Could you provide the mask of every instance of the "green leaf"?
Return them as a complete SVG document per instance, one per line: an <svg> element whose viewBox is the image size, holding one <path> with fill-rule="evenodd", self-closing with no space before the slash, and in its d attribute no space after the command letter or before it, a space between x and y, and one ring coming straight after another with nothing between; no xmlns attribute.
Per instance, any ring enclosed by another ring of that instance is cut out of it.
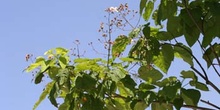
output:
<svg viewBox="0 0 220 110"><path fill-rule="evenodd" d="M38 100L34 105L33 110L35 110L42 101L44 100L51 90L54 84L54 81L51 82L47 84L45 89L44 90L41 94Z"/></svg>
<svg viewBox="0 0 220 110"><path fill-rule="evenodd" d="M57 75L60 68L55 66L53 66L49 69L48 73L49 77L53 80L56 80L56 75Z"/></svg>
<svg viewBox="0 0 220 110"><path fill-rule="evenodd" d="M191 66L193 66L193 59L191 55L192 52L191 49L186 46L181 44L178 44L174 46L174 50L175 54L176 57L180 57L181 58Z"/></svg>
<svg viewBox="0 0 220 110"><path fill-rule="evenodd" d="M183 35L183 27L182 26L180 17L170 17L167 22L167 31L172 34L173 38L176 37Z"/></svg>
<svg viewBox="0 0 220 110"><path fill-rule="evenodd" d="M143 11L143 10L145 7L148 0L141 0L140 3L139 8L140 8L139 12L141 16Z"/></svg>
<svg viewBox="0 0 220 110"><path fill-rule="evenodd" d="M159 68L165 73L167 73L168 70L170 66L172 61L173 61L174 57L174 52L172 46L168 45L164 44L166 45L162 45L162 52L159 56L155 57L154 58L154 64Z"/></svg>
<svg viewBox="0 0 220 110"><path fill-rule="evenodd" d="M175 84L178 80L175 76L171 76L167 78L166 78L161 81L156 82L155 85L159 86L160 87L168 86L169 85L174 83L175 81Z"/></svg>
<svg viewBox="0 0 220 110"><path fill-rule="evenodd" d="M194 9L187 9L189 10L183 9L182 9L180 13L180 18L181 16L183 23L184 21L183 28L184 26L184 30L183 30L185 38L187 42L190 47L193 46L198 39L200 34L200 31L196 25L197 24L198 25L202 25L199 23L203 22L201 20L202 16L202 12L201 9L197 8L192 8ZM190 12L190 16L189 14ZM193 17L193 21L192 19ZM196 24L195 23L196 21Z"/></svg>
<svg viewBox="0 0 220 110"><path fill-rule="evenodd" d="M170 104L163 103L153 102L151 105L151 110L173 110L173 106Z"/></svg>
<svg viewBox="0 0 220 110"><path fill-rule="evenodd" d="M118 58L120 54L124 51L126 47L130 42L129 38L124 35L121 35L117 37L113 44L112 49L112 57L114 60L117 56Z"/></svg>
<svg viewBox="0 0 220 110"><path fill-rule="evenodd" d="M56 83L54 83L52 88L49 94L49 97L48 97L52 105L55 105L53 106L58 107L58 104L56 100L56 93L58 90Z"/></svg>
<svg viewBox="0 0 220 110"><path fill-rule="evenodd" d="M78 77L77 78L75 82L75 87L79 89L83 89L87 90L95 88L96 82L96 80L89 75L88 74L84 74L81 78L80 76Z"/></svg>
<svg viewBox="0 0 220 110"><path fill-rule="evenodd" d="M206 84L196 81L193 81L193 80L189 82L191 86L194 86L198 89L205 91L209 91L209 90Z"/></svg>
<svg viewBox="0 0 220 110"><path fill-rule="evenodd" d="M133 110L145 110L148 106L146 103L142 102L137 102L135 105Z"/></svg>
<svg viewBox="0 0 220 110"><path fill-rule="evenodd" d="M49 55L47 56L52 55L53 55L54 49L51 49L47 51L43 54L45 55Z"/></svg>
<svg viewBox="0 0 220 110"><path fill-rule="evenodd" d="M141 83L139 86L139 90L145 91L153 89L157 88L153 85L152 85L145 83Z"/></svg>
<svg viewBox="0 0 220 110"><path fill-rule="evenodd" d="M41 72L38 72L35 78L35 84L39 84L42 80L42 79L44 76L43 72L39 71Z"/></svg>
<svg viewBox="0 0 220 110"><path fill-rule="evenodd" d="M124 57L120 58L121 61L126 62L131 62L136 61L132 58L127 57Z"/></svg>
<svg viewBox="0 0 220 110"><path fill-rule="evenodd" d="M175 98L173 102L173 104L176 109L176 110L180 110L183 105L183 99L181 98Z"/></svg>
<svg viewBox="0 0 220 110"><path fill-rule="evenodd" d="M64 103L60 105L58 109L59 110L69 110L70 104L68 103Z"/></svg>
<svg viewBox="0 0 220 110"><path fill-rule="evenodd" d="M154 8L154 3L155 2L149 1L146 6L145 9L145 13L144 11L143 18L147 21L149 19L152 12Z"/></svg>
<svg viewBox="0 0 220 110"><path fill-rule="evenodd" d="M184 29L185 28L183 31L185 38L187 42L187 43L190 47L194 45L198 39L200 34L200 32L196 26L192 27L187 26L189 25L184 25Z"/></svg>
<svg viewBox="0 0 220 110"><path fill-rule="evenodd" d="M130 40L131 39L138 37L138 36L140 33L141 29L140 28L137 28L133 29L128 35Z"/></svg>
<svg viewBox="0 0 220 110"><path fill-rule="evenodd" d="M200 82L196 82L196 86L194 86L198 89L205 91L209 91L209 90L206 84Z"/></svg>
<svg viewBox="0 0 220 110"><path fill-rule="evenodd" d="M145 102L148 106L154 101L156 101L154 100L158 98L157 97L155 93L151 91L138 91L137 93L139 101L140 100L146 101Z"/></svg>
<svg viewBox="0 0 220 110"><path fill-rule="evenodd" d="M60 56L59 59L59 63L62 69L63 68L64 70L64 67L65 69L68 63L68 59L66 57Z"/></svg>
<svg viewBox="0 0 220 110"><path fill-rule="evenodd" d="M126 87L133 91L134 89L135 91L135 86L137 85L134 80L129 76L131 75L127 75L122 79L120 80L124 85Z"/></svg>
<svg viewBox="0 0 220 110"><path fill-rule="evenodd" d="M207 49L206 50L203 56L203 58L206 62L208 67L210 67L213 62L214 58L215 60L217 55L217 57L220 56L220 44L214 43L216 44L214 44L210 47Z"/></svg>
<svg viewBox="0 0 220 110"><path fill-rule="evenodd" d="M193 71L182 71L181 74L182 76L180 77L185 78L191 78L195 81L197 81L197 77Z"/></svg>
<svg viewBox="0 0 220 110"><path fill-rule="evenodd" d="M138 69L138 73L140 76L140 78L150 83L153 83L161 79L162 79L163 75L161 72L151 67L143 66L142 66Z"/></svg>
<svg viewBox="0 0 220 110"><path fill-rule="evenodd" d="M45 64L45 59L44 58L40 56L41 57L37 57L35 63L32 63L26 70L26 72L29 72L35 69L43 64Z"/></svg>
<svg viewBox="0 0 220 110"><path fill-rule="evenodd" d="M88 99L85 101L84 102L82 105L83 106L79 108L82 110L103 110L104 103L98 98L97 98L92 95L85 95L84 98Z"/></svg>
<svg viewBox="0 0 220 110"><path fill-rule="evenodd" d="M54 50L56 50L56 54L61 55L66 55L68 52L68 50L61 47L58 47Z"/></svg>
<svg viewBox="0 0 220 110"><path fill-rule="evenodd" d="M187 105L190 105L197 106L198 103L201 96L200 92L198 90L192 89L186 89L182 88L181 91L181 95L184 101Z"/></svg>
<svg viewBox="0 0 220 110"><path fill-rule="evenodd" d="M144 35L145 38L149 38L150 36L150 25L149 27L150 23L146 23L148 24L145 24L143 30L142 31Z"/></svg>
<svg viewBox="0 0 220 110"><path fill-rule="evenodd" d="M163 87L162 92L163 95L169 99L171 99L172 101L173 97L174 99L177 94L178 90L180 87L176 84L177 85L172 86L174 85L170 85Z"/></svg>
<svg viewBox="0 0 220 110"><path fill-rule="evenodd" d="M124 86L124 84L122 82L118 81L117 84L116 84L118 89L121 96L128 97L128 96L132 97L134 94L131 90Z"/></svg>
<svg viewBox="0 0 220 110"><path fill-rule="evenodd" d="M157 33L156 38L159 40L165 40L163 41L171 40L175 37L171 35L173 34L169 33L171 32L161 31Z"/></svg>
<svg viewBox="0 0 220 110"><path fill-rule="evenodd" d="M161 0L157 14L157 18L156 16L157 20L156 21L160 26L161 23L160 22L165 20L166 19L175 15L177 11L177 7L176 2L175 0Z"/></svg>

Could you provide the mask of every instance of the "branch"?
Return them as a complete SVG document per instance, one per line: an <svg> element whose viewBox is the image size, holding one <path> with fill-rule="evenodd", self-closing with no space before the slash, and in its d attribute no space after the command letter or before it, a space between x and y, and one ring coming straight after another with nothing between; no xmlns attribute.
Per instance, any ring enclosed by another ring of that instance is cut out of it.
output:
<svg viewBox="0 0 220 110"><path fill-rule="evenodd" d="M208 101L203 100L201 99L200 101L214 107L220 110L220 107Z"/></svg>
<svg viewBox="0 0 220 110"><path fill-rule="evenodd" d="M209 85L214 89L220 94L220 90L217 86L207 79L204 79L206 77L202 76L200 76L207 82L205 83ZM193 67L191 67L196 73L200 75L201 73Z"/></svg>
<svg viewBox="0 0 220 110"><path fill-rule="evenodd" d="M190 51L186 48L180 45L176 45L168 43L164 43L164 44L173 45L171 46L176 46L180 47L189 53L193 58L202 70L205 75L206 75L206 71L205 70L197 58L193 55L191 51ZM209 79L202 74L198 74L206 81ZM199 73L200 73L200 72L199 71Z"/></svg>
<svg viewBox="0 0 220 110"><path fill-rule="evenodd" d="M182 105L182 107L187 108L189 108L199 110L216 110L214 109L203 107L195 106L191 105ZM109 97L114 98L121 98L125 100L128 98L123 96L119 95L121 94L116 94L116 93L112 95ZM151 103L158 103L162 104L160 103L171 104L173 107L173 103L170 102L166 103L168 102L154 101ZM138 100L139 102L143 102L143 100ZM106 93L106 95L107 95L107 94ZM109 96L109 95L108 94L108 96ZM202 101L202 100L201 99L201 101ZM144 100L144 102L145 102L145 101ZM215 108L216 108L216 107L215 106Z"/></svg>
<svg viewBox="0 0 220 110"><path fill-rule="evenodd" d="M188 9L186 0L183 0L186 10L189 16L193 22L196 26L199 31L204 35L204 33L203 29L201 29L197 23ZM210 58L211 57L209 57L205 54L207 57L212 66L219 77L220 77L220 74L215 67L211 62L212 62ZM220 64L220 61L215 51L212 51L214 54L219 64ZM205 50L202 46L201 42L198 40L197 40L200 46L204 53L205 53ZM211 44L209 44L212 50L215 50L213 49ZM205 75L208 80L208 77L206 73Z"/></svg>
<svg viewBox="0 0 220 110"><path fill-rule="evenodd" d="M206 77L200 72L192 66L190 67L202 78L207 82L205 83L209 85L214 89L220 94L220 89L214 84ZM184 47L180 45L176 45L168 43L164 43L166 44L174 46L177 46L182 48L188 52L193 58L197 63L202 70L205 75L206 73L204 69L199 61L189 50Z"/></svg>
<svg viewBox="0 0 220 110"><path fill-rule="evenodd" d="M108 27L108 38L109 38L107 42L108 44L108 49L107 62L107 68L110 69L109 65L110 61L111 47L111 22L110 17L111 13L109 11L108 22L109 26Z"/></svg>

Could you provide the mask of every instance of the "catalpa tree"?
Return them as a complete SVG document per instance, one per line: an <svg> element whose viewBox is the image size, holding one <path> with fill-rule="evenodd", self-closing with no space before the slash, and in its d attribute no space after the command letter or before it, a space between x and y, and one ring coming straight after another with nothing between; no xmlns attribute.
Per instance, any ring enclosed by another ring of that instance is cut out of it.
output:
<svg viewBox="0 0 220 110"><path fill-rule="evenodd" d="M40 102L47 97L54 106L59 110L144 110L149 107L153 110L171 110L175 109L179 110L183 108L211 110L212 109L220 109L216 102L209 99L202 99L203 93L207 91L211 95L214 93L218 95L220 93L220 89L214 81L211 76L220 77L219 69L220 63L219 54L220 56L220 44L218 40L220 36L220 0L162 0L158 1L154 0L141 0L138 12L129 9L127 4L116 7L111 7L107 9L107 23L102 23L99 30L102 34L103 43L106 50L105 57L93 58L83 57L78 53L74 56L69 55L70 50L60 47L49 50L45 52L44 56L40 56L26 68L26 72L38 71L34 79L35 84L41 84L43 77L48 77L50 82L47 84L35 105L33 109L36 109ZM187 64L190 68L182 70L171 77L169 71L176 59L181 59L181 64ZM130 18L139 14L142 18L143 24L135 25L128 18L130 14ZM121 34L116 37L111 33L120 30L124 30L128 27L132 29L128 34ZM57 100L59 98L63 99L59 105ZM202 103L207 106L199 106ZM196 53L198 49L202 52ZM31 57L28 55L27 60Z"/></svg>

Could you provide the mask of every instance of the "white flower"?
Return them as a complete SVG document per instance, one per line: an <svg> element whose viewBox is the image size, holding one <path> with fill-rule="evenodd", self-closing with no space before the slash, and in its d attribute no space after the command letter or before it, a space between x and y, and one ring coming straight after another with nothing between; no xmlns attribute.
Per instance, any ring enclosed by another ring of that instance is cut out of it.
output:
<svg viewBox="0 0 220 110"><path fill-rule="evenodd" d="M110 12L118 12L118 8L116 7L110 7L105 11Z"/></svg>

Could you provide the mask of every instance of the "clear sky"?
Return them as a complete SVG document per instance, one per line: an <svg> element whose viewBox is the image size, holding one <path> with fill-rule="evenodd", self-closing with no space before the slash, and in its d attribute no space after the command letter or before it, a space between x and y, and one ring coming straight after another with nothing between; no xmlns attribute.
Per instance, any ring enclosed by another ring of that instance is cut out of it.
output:
<svg viewBox="0 0 220 110"><path fill-rule="evenodd" d="M0 4L0 37L1 41L0 46L0 62L1 75L0 86L1 87L0 94L0 110L31 110L34 104L37 100L44 87L44 84L36 85L31 81L33 77L30 73L22 72L24 68L30 64L25 61L25 55L31 52L35 56L43 55L44 52L52 48L61 46L67 48L71 48L75 46L73 42L78 39L81 41L81 49L91 51L91 50L87 44L92 41L97 43L97 39L101 37L101 35L98 31L100 22L105 21L103 16L107 14L103 11L108 7L113 6L117 6L121 3L128 3L131 8L138 10L139 6L139 0L135 1L129 0L93 0L89 2L85 0L16 0L2 0ZM41 103L37 110L57 110L49 102L47 98L45 101ZM179 65L177 62L176 65L180 68L184 68L183 64ZM90 56L88 51L85 56Z"/></svg>
<svg viewBox="0 0 220 110"><path fill-rule="evenodd" d="M138 9L139 1L123 0L91 0L93 1L85 0L1 0L0 7L0 37L1 41L0 46L0 62L1 75L0 86L1 87L0 94L0 110L31 110L35 102L38 98L44 87L44 84L36 85L32 82L32 75L28 73L22 72L25 67L29 64L25 60L25 56L27 53L31 53L35 56L43 55L45 51L52 48L61 46L67 48L71 48L75 46L73 41L80 38L82 50L87 50L88 47L87 42L95 41L102 36L98 32L99 26L101 21L105 21L103 16L106 14L104 10L108 7L113 6L117 6L121 3L128 3L130 7L133 7L133 9ZM38 108L37 110L57 110L49 102L47 98Z"/></svg>

